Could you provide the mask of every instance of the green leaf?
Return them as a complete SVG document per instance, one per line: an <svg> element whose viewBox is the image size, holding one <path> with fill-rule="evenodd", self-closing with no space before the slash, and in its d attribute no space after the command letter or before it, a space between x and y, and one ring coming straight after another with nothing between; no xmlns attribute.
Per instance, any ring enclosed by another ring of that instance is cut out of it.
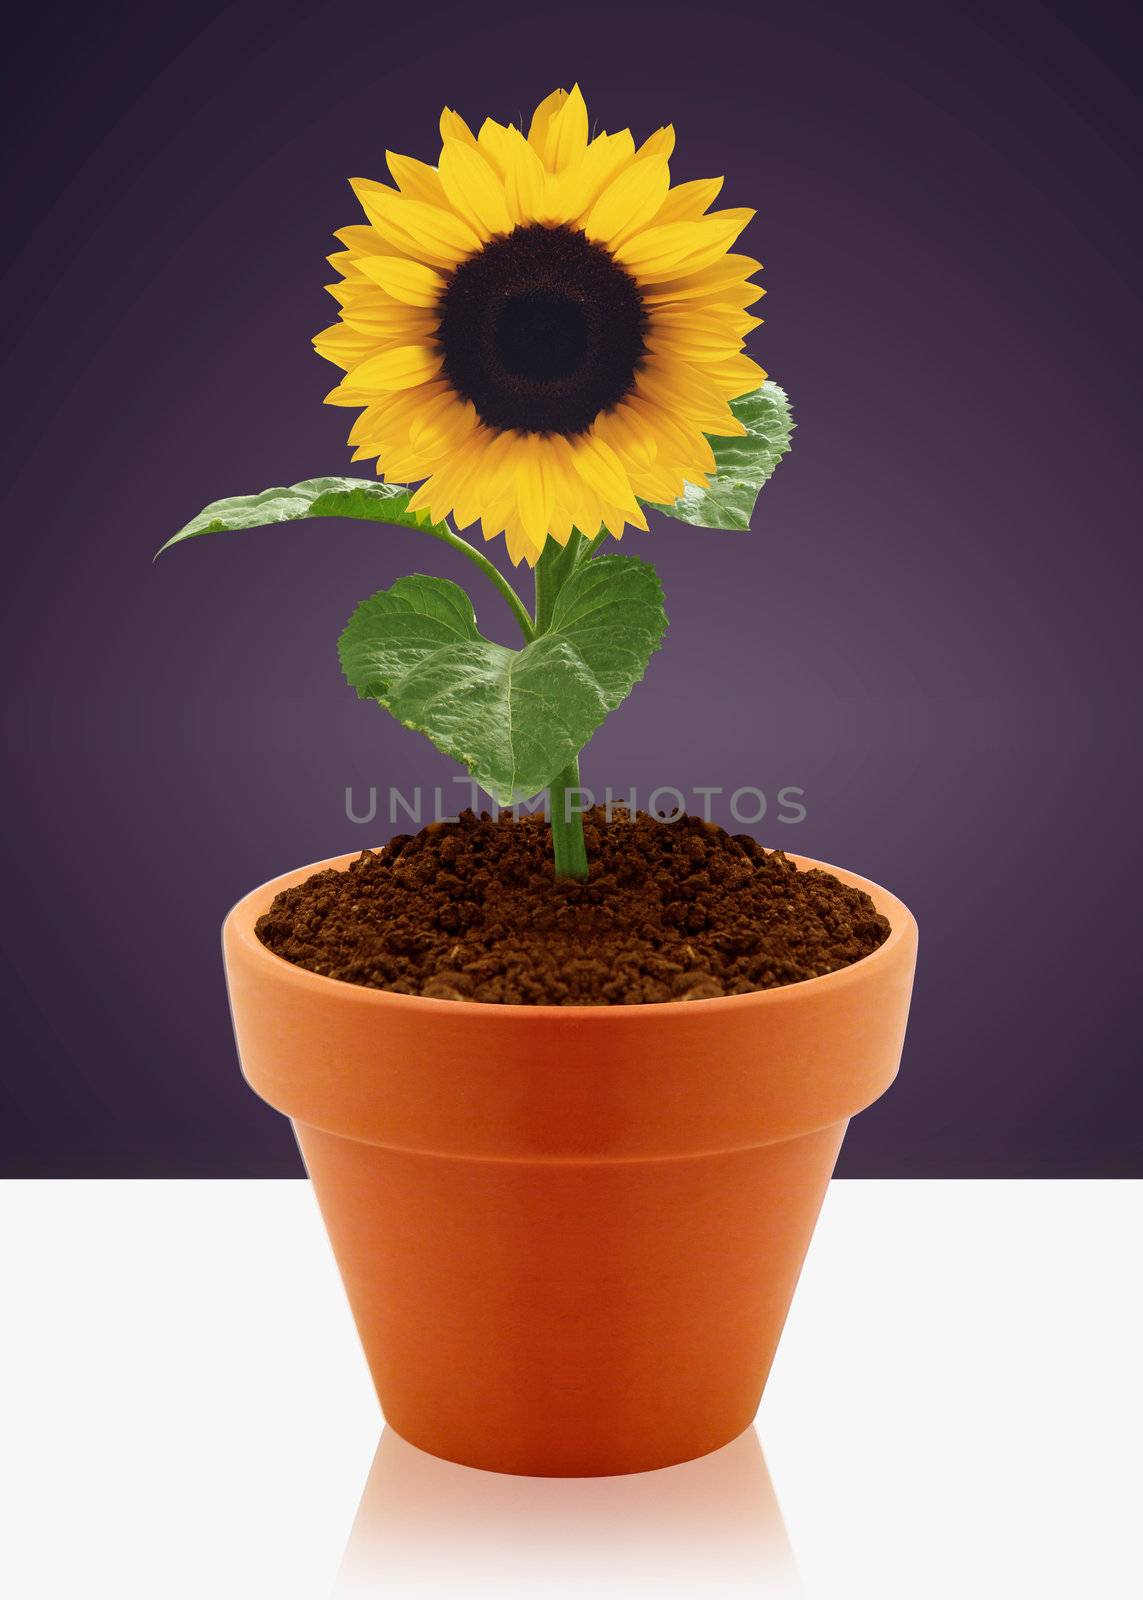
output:
<svg viewBox="0 0 1143 1600"><path fill-rule="evenodd" d="M688 484L682 496L671 505L649 505L651 509L693 525L707 528L748 530L758 493L790 448L790 436L794 426L787 397L780 385L768 380L761 388L731 402L731 409L748 430L744 437L709 437L717 467L704 490Z"/></svg>
<svg viewBox="0 0 1143 1600"><path fill-rule="evenodd" d="M324 517L352 518L438 531L442 525L431 525L426 513L409 513L408 504L414 490L406 486L352 478L324 477L304 481L289 487L267 489L255 495L229 497L210 504L160 548L158 554L181 542L206 534L251 529L277 523Z"/></svg>
<svg viewBox="0 0 1143 1600"><path fill-rule="evenodd" d="M486 644L478 631L472 603L465 591L453 581L418 574L398 580L389 590L379 592L358 606L338 645L343 672L360 697L388 704L395 687L437 652L471 642Z"/></svg>
<svg viewBox="0 0 1143 1600"><path fill-rule="evenodd" d="M405 726L425 734L442 752L458 760L500 805L511 805L542 791L566 766L641 678L667 624L655 569L634 557L608 556L589 561L572 573L555 600L550 629L517 651L486 640L478 632L472 607L464 591L450 581L420 576L405 579L359 605L338 643L345 676L361 697L380 702Z"/></svg>
<svg viewBox="0 0 1143 1600"><path fill-rule="evenodd" d="M578 529L573 528L567 542L562 546L551 536L545 542L534 569L536 605L535 625L537 634L546 632L550 626L555 598L582 558L589 542Z"/></svg>

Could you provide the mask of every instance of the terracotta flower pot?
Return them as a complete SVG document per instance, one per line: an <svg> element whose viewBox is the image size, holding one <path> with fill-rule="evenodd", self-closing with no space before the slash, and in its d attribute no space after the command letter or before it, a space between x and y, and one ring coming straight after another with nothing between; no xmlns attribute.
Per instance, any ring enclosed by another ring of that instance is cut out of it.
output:
<svg viewBox="0 0 1143 1600"><path fill-rule="evenodd" d="M386 1419L405 1439L437 1456L478 1468L529 1475L611 1475L673 1465L722 1447L752 1423L848 1119L887 1089L898 1068L915 964L916 926L906 906L877 886L831 867L845 881L868 891L893 930L875 954L826 977L741 997L624 1007L527 1007L430 1000L373 990L312 974L275 956L256 939L253 925L277 893L320 869L309 866L262 886L235 906L224 924L225 957L239 1054L250 1086L294 1122ZM352 855L319 864L344 867Z"/></svg>

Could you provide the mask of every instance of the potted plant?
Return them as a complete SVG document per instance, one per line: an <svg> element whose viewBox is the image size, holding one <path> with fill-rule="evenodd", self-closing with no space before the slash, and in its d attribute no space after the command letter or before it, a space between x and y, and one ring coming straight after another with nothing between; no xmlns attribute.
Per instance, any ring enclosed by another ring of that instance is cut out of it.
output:
<svg viewBox="0 0 1143 1600"><path fill-rule="evenodd" d="M255 1091L293 1120L388 1422L414 1445L464 1464L529 1475L604 1475L672 1465L722 1446L751 1423L848 1119L882 1093L898 1070L917 939L908 909L878 886L686 817L673 824L585 807L578 758L593 732L641 678L667 624L654 568L613 548L627 527L646 529L645 507L702 527L747 528L758 491L790 444L787 398L743 352L759 263L731 249L752 212L712 209L721 179L670 185L671 128L637 146L629 132L591 136L579 88L547 96L524 131L486 119L477 134L446 109L437 166L389 154L392 183L354 182L366 219L338 234L338 322L314 342L345 374L329 401L353 409L355 459L377 459L380 481L324 478L212 504L169 542L300 518L346 516L405 526L447 543L498 589L522 636L511 647L487 636L464 589L439 577L407 576L357 606L339 642L348 683L461 763L501 808L547 796L549 815L469 814L367 853L302 868L249 893L225 919L225 961L242 1068ZM451 521L505 541L512 563L534 571L531 604Z"/></svg>

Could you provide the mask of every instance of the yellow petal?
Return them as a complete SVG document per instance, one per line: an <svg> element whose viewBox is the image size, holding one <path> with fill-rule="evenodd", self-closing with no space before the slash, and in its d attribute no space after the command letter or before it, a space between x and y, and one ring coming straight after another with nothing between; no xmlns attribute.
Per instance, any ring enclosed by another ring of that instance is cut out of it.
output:
<svg viewBox="0 0 1143 1600"><path fill-rule="evenodd" d="M355 261L362 255L402 253L381 236L371 224L349 226L336 232L334 237L346 246L348 252ZM383 189L385 185L371 184L367 188L374 190ZM366 184L365 180L356 180L364 189ZM362 195L358 194L359 202Z"/></svg>
<svg viewBox="0 0 1143 1600"><path fill-rule="evenodd" d="M682 494L686 479L683 473L663 467L631 469L632 486L638 498L657 504L670 504ZM700 473L698 487L706 487L706 480Z"/></svg>
<svg viewBox="0 0 1143 1600"><path fill-rule="evenodd" d="M361 293L348 297L342 310L343 321L353 326L353 318L361 319L362 326L368 328L376 338L395 338L402 334L408 335L400 342L411 343L419 342L423 334L432 335L439 320L429 311L400 303L392 299L379 288L370 283L367 287L371 298Z"/></svg>
<svg viewBox="0 0 1143 1600"><path fill-rule="evenodd" d="M665 157L653 156L645 160L634 162L619 174L604 190L589 212L584 228L587 237L615 248L654 218L661 207L669 189L669 169Z"/></svg>
<svg viewBox="0 0 1143 1600"><path fill-rule="evenodd" d="M527 561L528 565L534 566L539 553L538 549L531 542L520 523L511 518L507 520L504 530L506 550L513 565L519 565L522 560Z"/></svg>
<svg viewBox="0 0 1143 1600"><path fill-rule="evenodd" d="M696 221L670 224L651 228L627 240L615 253L617 260L626 267L642 282L662 280L700 270L711 264L724 254L744 226L736 220L722 221L713 216Z"/></svg>
<svg viewBox="0 0 1143 1600"><path fill-rule="evenodd" d="M525 442L518 462L517 481L517 501L520 517L526 534L533 543L541 544L546 536L551 519L554 503L553 486L550 475L546 470L540 440L530 439Z"/></svg>
<svg viewBox="0 0 1143 1600"><path fill-rule="evenodd" d="M386 196L398 198L397 192L377 183L367 186L363 180L352 180L352 185L371 225L371 230L378 242L379 250L371 253L390 255L404 255L417 260L427 254L412 236L399 226L389 212Z"/></svg>
<svg viewBox="0 0 1143 1600"><path fill-rule="evenodd" d="M547 128L542 155L548 169L555 172L563 171L582 157L587 147L588 129L588 118L586 105L579 87L575 85Z"/></svg>
<svg viewBox="0 0 1143 1600"><path fill-rule="evenodd" d="M603 507L603 521L615 539L621 538L625 522L645 533L648 528L645 514L632 494L630 500L621 507Z"/></svg>
<svg viewBox="0 0 1143 1600"><path fill-rule="evenodd" d="M440 164L440 174L442 185L452 207L482 239L511 231L512 225L505 199L503 186L483 156L476 150L456 140L445 139Z"/></svg>
<svg viewBox="0 0 1143 1600"><path fill-rule="evenodd" d="M415 158L387 151L386 160L393 179L402 193L413 199L437 206L445 205L445 198L439 174L434 168Z"/></svg>
<svg viewBox="0 0 1143 1600"><path fill-rule="evenodd" d="M621 404L616 408L597 417L593 425L594 432L613 448L627 466L649 467L655 459L657 448L654 436L648 428L640 425L640 419L627 407Z"/></svg>
<svg viewBox="0 0 1143 1600"><path fill-rule="evenodd" d="M477 149L501 179L505 178L507 167L506 148L511 139L511 135L515 133L522 139L519 130L507 125L500 124L491 118L486 118L477 135Z"/></svg>
<svg viewBox="0 0 1143 1600"><path fill-rule="evenodd" d="M364 262L362 268L368 278L394 299L410 307L430 308L435 306L445 286L445 279L432 268L419 262L399 257L373 257Z"/></svg>
<svg viewBox="0 0 1143 1600"><path fill-rule="evenodd" d="M551 172L545 168L542 195L534 216L527 219L541 222L549 226L574 223L583 208L580 202L583 187L580 181L581 163L559 173Z"/></svg>
<svg viewBox="0 0 1143 1600"><path fill-rule="evenodd" d="M653 402L645 392L633 394L624 402L639 418L642 423L655 437L657 449L656 465L681 469L687 476L715 470L715 459L709 442L699 426L690 418L669 406Z"/></svg>
<svg viewBox="0 0 1143 1600"><path fill-rule="evenodd" d="M442 142L447 139L456 139L475 147L476 141L466 121L457 113L446 107L441 114L439 126Z"/></svg>
<svg viewBox="0 0 1143 1600"><path fill-rule="evenodd" d="M717 387L687 363L677 359L670 360L652 355L646 358L636 377L636 392L661 405L672 414L681 413L699 425L705 431L726 436L743 431Z"/></svg>
<svg viewBox="0 0 1143 1600"><path fill-rule="evenodd" d="M737 221L744 227L758 214L754 208L746 207L738 207L736 208L724 208L717 212L710 214L712 219L732 220Z"/></svg>
<svg viewBox="0 0 1143 1600"><path fill-rule="evenodd" d="M523 560L533 567L546 542L546 535L536 538L530 534L514 505L509 504L505 511L498 513L503 525L506 548L511 560L516 564Z"/></svg>
<svg viewBox="0 0 1143 1600"><path fill-rule="evenodd" d="M724 180L720 177L688 182L676 186L671 189L655 219L656 225L666 225L673 222L695 220L704 214L718 196Z"/></svg>
<svg viewBox="0 0 1143 1600"><path fill-rule="evenodd" d="M576 467L584 481L605 500L619 506L634 508L634 501L627 476L619 459L605 441L590 432L571 442Z"/></svg>
<svg viewBox="0 0 1143 1600"><path fill-rule="evenodd" d="M506 520L514 505L514 492L511 488L496 497L485 501L481 508L480 519L482 534L486 541L494 538L504 531Z"/></svg>
<svg viewBox="0 0 1143 1600"><path fill-rule="evenodd" d="M710 379L695 365L679 357L664 357L650 354L645 357L636 377L636 386L640 388L647 379L651 386L666 386L682 410L693 412L693 408L711 408L719 414L726 408L724 398Z"/></svg>
<svg viewBox="0 0 1143 1600"><path fill-rule="evenodd" d="M557 501L552 513L549 528L549 534L561 547L566 545L572 533L574 524L570 511Z"/></svg>
<svg viewBox="0 0 1143 1600"><path fill-rule="evenodd" d="M375 226L398 243L408 243L417 257L434 265L453 266L479 249L481 240L469 225L451 211L416 200L382 186L358 195Z"/></svg>
<svg viewBox="0 0 1143 1600"><path fill-rule="evenodd" d="M439 520L453 511L465 485L478 469L482 444L479 434L473 432L462 444L449 451L446 459L434 469L432 480L431 502L434 514Z"/></svg>
<svg viewBox="0 0 1143 1600"><path fill-rule="evenodd" d="M576 502L582 482L575 465L571 450L565 437L553 434L546 440L549 466L557 505L570 513Z"/></svg>
<svg viewBox="0 0 1143 1600"><path fill-rule="evenodd" d="M415 512L427 511L432 520L442 520L447 511L443 513L438 513L433 510L433 503L435 496L435 477L429 477L422 483L409 500L408 509Z"/></svg>
<svg viewBox="0 0 1143 1600"><path fill-rule="evenodd" d="M328 264L337 272L347 279L353 279L359 277L359 272L357 264L357 256L353 253L347 251L334 253L326 257Z"/></svg>
<svg viewBox="0 0 1143 1600"><path fill-rule="evenodd" d="M409 502L409 508L415 511L426 510L435 521L443 520L453 509L457 487L473 468L479 451L479 439L474 435L432 472Z"/></svg>
<svg viewBox="0 0 1143 1600"><path fill-rule="evenodd" d="M505 162L505 199L512 220L516 225L544 218L544 202L546 173L541 158L517 129L509 127L502 151Z"/></svg>
<svg viewBox="0 0 1143 1600"><path fill-rule="evenodd" d="M415 408L408 425L409 442L414 449L432 453L443 448L456 448L466 440L476 425L476 412L471 403L459 400L454 392L446 388Z"/></svg>
<svg viewBox="0 0 1143 1600"><path fill-rule="evenodd" d="M386 483L407 486L416 480L415 470L410 470L410 464L388 456L383 459L378 459L376 469L379 478ZM422 520L432 520L425 513Z"/></svg>
<svg viewBox="0 0 1143 1600"><path fill-rule="evenodd" d="M650 304L736 292L752 293L756 299L764 292L761 287L743 282L750 274L761 269L761 262L744 255L731 253L701 271L659 282L644 292L644 298ZM752 303L748 298L743 304Z"/></svg>
<svg viewBox="0 0 1143 1600"><path fill-rule="evenodd" d="M436 375L444 362L440 352L424 345L406 345L396 347L366 360L351 372L353 387L369 390L403 390L416 387Z"/></svg>
<svg viewBox="0 0 1143 1600"><path fill-rule="evenodd" d="M589 144L583 159L558 176L559 201L563 209L559 220L577 220L586 214L607 185L634 160L635 146L629 129L615 134L600 134Z"/></svg>
<svg viewBox="0 0 1143 1600"><path fill-rule="evenodd" d="M752 392L765 382L767 374L753 359L744 354L738 354L716 363L702 363L702 372L730 399Z"/></svg>
<svg viewBox="0 0 1143 1600"><path fill-rule="evenodd" d="M506 512L512 490L510 449L514 438L510 433L495 433L479 424L476 434L476 464L473 473L467 477L454 506L454 515L459 527L468 527L503 500ZM494 535L500 531L502 523L493 530Z"/></svg>
<svg viewBox="0 0 1143 1600"><path fill-rule="evenodd" d="M324 358L348 371L380 348L384 341L376 335L351 328L343 322L338 322L317 335L312 341L314 349Z"/></svg>
<svg viewBox="0 0 1143 1600"><path fill-rule="evenodd" d="M388 297L362 275L355 274L353 278L340 281L326 286L327 291L342 305L388 307L393 309Z"/></svg>
<svg viewBox="0 0 1143 1600"><path fill-rule="evenodd" d="M636 159L640 160L654 156L661 156L668 161L675 147L675 131L673 125L665 125L650 136L639 149Z"/></svg>
<svg viewBox="0 0 1143 1600"><path fill-rule="evenodd" d="M323 403L337 406L358 408L367 403L369 397L361 393L351 386L344 382L337 386L324 397Z"/></svg>
<svg viewBox="0 0 1143 1600"><path fill-rule="evenodd" d="M580 490L572 513L575 526L589 538L594 538L599 531L603 522L603 517L599 495L585 482L581 480Z"/></svg>
<svg viewBox="0 0 1143 1600"><path fill-rule="evenodd" d="M679 355L687 359L714 361L730 358L738 353L739 340L724 333L679 326L652 325L647 332L645 341L647 349L662 354Z"/></svg>
<svg viewBox="0 0 1143 1600"><path fill-rule="evenodd" d="M342 318L345 325L368 335L376 341L389 341L408 344L426 342L434 336L439 326L439 318L434 314L387 300L382 309L352 305L343 309Z"/></svg>
<svg viewBox="0 0 1143 1600"><path fill-rule="evenodd" d="M654 305L649 311L650 328L698 330L721 335L729 339L741 339L755 328L762 325L762 320L732 306L693 300Z"/></svg>
<svg viewBox="0 0 1143 1600"><path fill-rule="evenodd" d="M557 88L541 101L533 114L529 128L528 141L543 159L548 130L553 119L558 113L568 98L567 91L562 88Z"/></svg>
<svg viewBox="0 0 1143 1600"><path fill-rule="evenodd" d="M560 504L578 529L590 538L599 530L602 519L600 508L601 498L580 470L577 451L587 440L587 436L574 442L562 436L554 435L548 441Z"/></svg>
<svg viewBox="0 0 1143 1600"><path fill-rule="evenodd" d="M434 380L415 389L384 393L382 398L367 405L348 436L352 443L378 442L389 466L389 457L399 452L404 456L415 450L410 441L410 426L413 421L445 400L453 399L452 391L443 380ZM415 477L424 476L423 469L418 470L419 463L414 461L409 475Z"/></svg>
<svg viewBox="0 0 1143 1600"><path fill-rule="evenodd" d="M687 304L698 309L722 311L743 310L761 298L767 292L760 286L750 282L739 282L726 285L713 291L696 290L692 296L681 296L677 289L668 297L659 296L657 284L644 290L643 299L649 309L656 310L665 305Z"/></svg>

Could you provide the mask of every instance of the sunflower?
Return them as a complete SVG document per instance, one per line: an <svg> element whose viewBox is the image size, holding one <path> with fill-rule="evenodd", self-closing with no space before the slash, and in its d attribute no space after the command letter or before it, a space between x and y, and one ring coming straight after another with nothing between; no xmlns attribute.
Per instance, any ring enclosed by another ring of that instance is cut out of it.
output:
<svg viewBox="0 0 1143 1600"><path fill-rule="evenodd" d="M486 540L504 533L511 560L534 563L549 536L564 545L572 532L647 527L639 500L669 504L690 484L705 487L715 462L708 437L743 434L728 401L759 387L766 373L741 350L744 337L759 321L745 310L764 292L749 279L761 263L730 250L753 211L709 211L722 179L669 184L674 129L663 127L637 148L629 130L590 138L586 105L578 87L555 91L539 104L527 132L486 119L477 135L449 108L441 116L442 149L437 167L387 152L393 186L360 179L351 183L368 221L336 234L344 249L329 258L342 280L329 289L341 307L340 321L313 342L346 375L327 400L361 410L349 437L357 460L374 459L385 482L420 482L409 507L466 528L479 521Z"/></svg>

